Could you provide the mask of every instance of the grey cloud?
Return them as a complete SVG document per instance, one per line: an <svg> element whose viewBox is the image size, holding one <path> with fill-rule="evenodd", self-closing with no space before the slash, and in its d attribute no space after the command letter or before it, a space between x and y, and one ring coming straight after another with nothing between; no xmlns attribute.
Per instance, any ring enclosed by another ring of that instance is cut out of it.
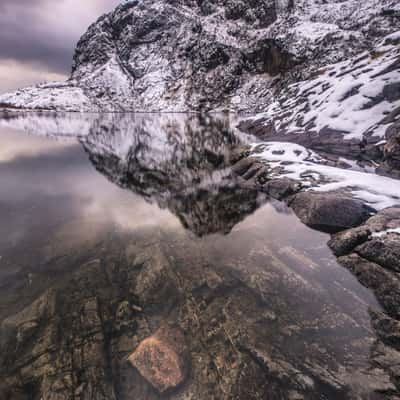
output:
<svg viewBox="0 0 400 400"><path fill-rule="evenodd" d="M43 66L47 70L65 74L70 72L73 52L76 42L86 29L89 24L94 21L103 13L112 9L120 0L87 0L83 2L79 0L0 0L0 63L4 60L14 60L19 62Z"/></svg>

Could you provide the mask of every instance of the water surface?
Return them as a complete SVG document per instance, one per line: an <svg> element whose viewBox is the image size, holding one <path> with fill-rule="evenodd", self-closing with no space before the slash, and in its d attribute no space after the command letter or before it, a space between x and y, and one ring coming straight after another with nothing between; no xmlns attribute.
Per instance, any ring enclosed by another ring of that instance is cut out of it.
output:
<svg viewBox="0 0 400 400"><path fill-rule="evenodd" d="M2 350L0 358L0 398L45 399L156 399L161 398L232 399L306 399L372 398L369 357L375 338L367 310L379 307L371 293L360 285L350 273L339 266L327 247L328 236L303 226L284 204L269 200L264 194L243 187L231 173L228 161L229 153L247 138L237 132L231 116L163 115L83 115L51 116L29 115L3 120L0 131L0 335ZM190 347L191 373L185 384L174 392L161 395L126 362L126 357L165 321L178 324L185 333Z"/></svg>

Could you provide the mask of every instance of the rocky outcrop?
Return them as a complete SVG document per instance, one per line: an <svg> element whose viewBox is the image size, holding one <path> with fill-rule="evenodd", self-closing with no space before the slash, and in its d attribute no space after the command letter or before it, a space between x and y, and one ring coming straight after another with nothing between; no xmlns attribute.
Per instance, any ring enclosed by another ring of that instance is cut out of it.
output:
<svg viewBox="0 0 400 400"><path fill-rule="evenodd" d="M389 39L396 38L396 44L400 36L398 33L383 40L376 48L345 61L326 66L317 72L314 77L292 85L278 92L274 101L260 114L241 121L239 126L243 131L253 134L264 141L276 141L296 143L319 152L326 152L340 156L371 159L381 162L386 161L388 171L398 170L396 143L395 134L400 103L400 81L399 66L400 54L398 46ZM382 140L386 140L384 147Z"/></svg>
<svg viewBox="0 0 400 400"><path fill-rule="evenodd" d="M289 83L304 79L311 79L320 68L348 58L369 49L383 37L394 32L398 26L398 5L391 0L369 0L361 5L357 0L319 2L315 0L253 0L249 1L217 0L129 0L120 5L112 12L101 17L91 26L78 42L74 56L71 78L65 83L45 84L0 96L0 106L12 108L81 111L107 110L112 111L187 111L216 110L263 111L277 99L285 109L284 99L290 100L292 96L280 95ZM393 93L389 90L386 97L394 98Z"/></svg>
<svg viewBox="0 0 400 400"><path fill-rule="evenodd" d="M398 385L400 374L398 367L400 363L400 340L399 336L400 312L400 286L399 263L400 234L393 232L400 227L400 207L393 207L382 211L370 219L364 224L358 228L345 231L333 236L329 243L329 245L337 256L340 263L354 273L363 285L373 290L377 298L382 305L385 313L371 312L373 326L378 335L379 341L373 354L375 364L390 370L394 382Z"/></svg>
<svg viewBox="0 0 400 400"><path fill-rule="evenodd" d="M387 128L385 138L386 140L383 146L383 163L378 167L378 172L385 175L394 176L400 178L400 122L394 122ZM396 113L397 116L400 112L400 109Z"/></svg>
<svg viewBox="0 0 400 400"><path fill-rule="evenodd" d="M266 74L276 75L287 70L293 63L292 58L279 42L262 32L276 21L278 11L273 0L255 0L248 2L210 0L206 1L184 0L139 1L127 1L112 12L99 18L78 41L74 57L71 78L66 84L44 85L35 89L21 90L16 93L15 102L11 97L1 96L0 101L3 106L42 109L70 110L185 111L235 108L246 102L254 89L252 85L266 81ZM248 83L255 76L255 84ZM252 96L253 102L257 96L255 92Z"/></svg>

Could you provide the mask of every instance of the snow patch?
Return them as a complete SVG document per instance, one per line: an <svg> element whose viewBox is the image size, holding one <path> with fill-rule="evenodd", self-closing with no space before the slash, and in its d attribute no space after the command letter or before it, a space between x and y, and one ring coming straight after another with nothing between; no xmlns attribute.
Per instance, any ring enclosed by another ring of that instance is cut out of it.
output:
<svg viewBox="0 0 400 400"><path fill-rule="evenodd" d="M253 144L251 155L257 157L266 162L271 167L270 176L276 178L285 177L299 181L313 191L326 192L341 190L351 192L353 196L362 200L376 209L383 209L400 203L400 185L398 180L366 172L357 171L349 169L348 170L326 165L327 161L322 157L316 153L297 144L282 142L268 142L266 143Z"/></svg>
<svg viewBox="0 0 400 400"><path fill-rule="evenodd" d="M279 94L276 100L267 107L266 111L249 119L266 125L273 123L277 132L296 133L309 131L320 132L325 128L333 129L342 133L345 140L356 139L360 141L367 135L383 138L387 127L382 121L387 115L400 106L400 100L385 93L385 89L400 82L400 71L396 65L400 57L400 47L392 45L380 47L373 52L365 52L351 59L328 66L320 70L317 76L313 79L290 85L287 90Z"/></svg>
<svg viewBox="0 0 400 400"><path fill-rule="evenodd" d="M399 228L384 230L386 231L376 232L371 235L372 237L381 238L389 234L393 233L398 234L400 235L400 226Z"/></svg>

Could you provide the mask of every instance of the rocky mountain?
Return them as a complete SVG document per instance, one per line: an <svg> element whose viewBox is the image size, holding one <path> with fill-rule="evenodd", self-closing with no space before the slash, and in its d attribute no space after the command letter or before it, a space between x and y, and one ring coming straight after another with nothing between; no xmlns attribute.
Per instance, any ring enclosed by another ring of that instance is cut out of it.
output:
<svg viewBox="0 0 400 400"><path fill-rule="evenodd" d="M309 80L324 66L350 59L360 53L370 50L386 36L399 30L400 6L396 0L370 0L362 2L355 0L253 0L246 2L239 0L134 0L124 2L110 13L99 18L82 37L76 47L70 79L66 82L40 85L0 96L0 103L3 107L14 108L74 111L172 111L229 110L253 112L269 110L281 101L281 91L285 100L293 93L285 91L289 84L301 80ZM396 52L391 57L399 57Z"/></svg>

